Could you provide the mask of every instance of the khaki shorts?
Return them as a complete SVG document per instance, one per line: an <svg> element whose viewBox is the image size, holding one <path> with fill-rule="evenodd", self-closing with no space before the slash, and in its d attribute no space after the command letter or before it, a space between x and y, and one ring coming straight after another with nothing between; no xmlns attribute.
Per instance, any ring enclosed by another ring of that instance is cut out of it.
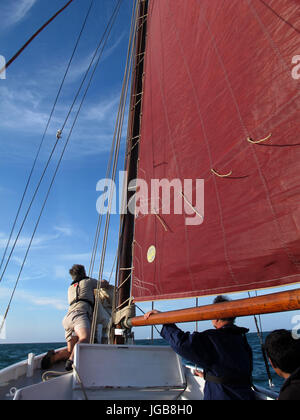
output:
<svg viewBox="0 0 300 420"><path fill-rule="evenodd" d="M90 318L88 313L80 311L75 310L67 314L63 320L62 324L65 330L65 337L67 342L71 340L73 333L76 333L76 330L83 329L85 329L90 330L91 326L91 323Z"/></svg>

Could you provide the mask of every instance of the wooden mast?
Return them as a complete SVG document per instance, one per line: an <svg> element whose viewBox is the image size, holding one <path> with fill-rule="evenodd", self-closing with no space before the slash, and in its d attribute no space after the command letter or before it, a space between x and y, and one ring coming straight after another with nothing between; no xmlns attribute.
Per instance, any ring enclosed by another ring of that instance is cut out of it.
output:
<svg viewBox="0 0 300 420"><path fill-rule="evenodd" d="M127 179L127 183L126 187L127 193L127 199L126 206L133 198L135 191L128 191L128 186L131 181L137 178L137 174L139 151L139 145L141 122L142 103L144 70L144 57L146 41L148 0L139 0L139 6L137 21L136 48L135 65L133 71L129 126L129 138L127 146L127 159L126 163ZM119 248L118 286L117 301L117 308L122 309L127 303L130 296L131 287L128 280L132 263L132 245L134 237L134 223L135 215L128 212L124 216L121 231L121 236ZM115 344L123 344L125 339L121 336L115 336ZM116 328L123 328L119 324Z"/></svg>
<svg viewBox="0 0 300 420"><path fill-rule="evenodd" d="M246 316L291 311L300 309L300 289L297 290L282 292L256 297L237 300L188 309L167 312L151 315L149 319L145 320L143 316L132 318L128 321L132 327L152 325L200 321L226 318Z"/></svg>

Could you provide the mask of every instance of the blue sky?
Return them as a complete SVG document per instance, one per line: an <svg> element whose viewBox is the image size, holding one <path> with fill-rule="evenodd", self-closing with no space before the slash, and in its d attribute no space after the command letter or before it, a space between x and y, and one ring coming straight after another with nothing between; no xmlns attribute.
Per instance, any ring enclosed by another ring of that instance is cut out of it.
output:
<svg viewBox="0 0 300 420"><path fill-rule="evenodd" d="M89 264L98 215L96 211L96 201L100 194L96 190L97 181L105 177L106 168L119 100L127 49L128 36L131 13L131 1L125 0L69 144L42 218L7 319L6 328L7 342L64 341L64 336L61 321L67 308L66 294L69 281L68 269L75 263ZM1 209L0 232L0 253L2 257L9 233L36 153L60 84L90 2L86 0L77 0L52 23L8 69L5 80L0 80L0 193ZM116 3L111 0L96 0L86 28L65 84L45 140L24 208L28 205L43 168L56 139L56 133L66 116L82 78ZM67 2L63 0L13 0L8 2L0 1L0 16L5 18L0 28L0 54L8 60L31 35L44 22ZM4 312L31 235L38 214L61 150L61 145L57 150L25 225L10 263L0 286L0 316ZM118 231L118 216L112 218L112 238L109 243L105 275L108 276L114 260ZM69 122L66 128L64 138L68 135ZM124 167L120 158L120 169ZM16 232L20 225L20 217Z"/></svg>
<svg viewBox="0 0 300 420"><path fill-rule="evenodd" d="M97 181L105 177L106 165L113 133L124 69L131 12L131 0L123 0L123 4L101 64L97 72L58 174L34 241L7 319L6 328L7 339L0 342L64 342L64 333L61 323L67 309L67 288L70 281L68 270L74 263L89 264L98 215L96 211L96 202L99 194L96 190ZM1 207L0 230L0 254L1 258L33 161L62 78L89 4L88 0L75 0L73 4L42 33L8 70L5 80L0 80L0 197ZM56 133L65 117L101 34L115 4L114 0L96 0L94 7L50 125L31 185L35 186L54 142ZM66 0L0 0L0 55L10 58L38 27L65 4ZM59 148L46 176L0 287L0 315L3 315L35 223L37 215L58 158ZM108 278L115 257L119 218L113 215L105 274ZM295 313L263 316L263 326L265 330L281 327L292 328L291 320ZM174 302L158 302L155 307L161 310L175 309ZM136 338L150 337L150 328L135 329ZM239 322L253 330L254 324L252 318L247 318ZM194 305L195 300L179 302L180 308ZM201 298L199 304L209 304L213 298ZM124 146L123 142L119 167L123 168ZM138 304L145 311L151 308L149 304ZM24 205L29 203L33 191L32 187ZM205 322L200 325L201 329L209 327L211 323ZM246 297L246 293L232 296L233 298ZM195 328L188 324L184 328Z"/></svg>

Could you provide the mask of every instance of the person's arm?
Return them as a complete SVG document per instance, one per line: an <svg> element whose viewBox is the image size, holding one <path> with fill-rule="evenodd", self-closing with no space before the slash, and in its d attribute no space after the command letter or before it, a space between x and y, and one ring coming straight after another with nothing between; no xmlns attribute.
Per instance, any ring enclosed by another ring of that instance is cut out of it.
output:
<svg viewBox="0 0 300 420"><path fill-rule="evenodd" d="M175 352L188 361L193 362L191 363L199 364L202 368L206 368L209 364L212 352L211 345L210 341L205 333L196 333L184 332L174 324L164 324L160 334L170 345ZM159 313L159 311L153 310L144 315L144 318L147 319L154 313Z"/></svg>
<svg viewBox="0 0 300 420"><path fill-rule="evenodd" d="M195 334L191 334L190 332L184 332L174 324L167 324L169 325L164 325L161 332L161 336L168 342L174 351L186 360L196 364L200 364L200 360L203 357L200 357L199 346L196 339ZM202 366L205 362L202 360Z"/></svg>
<svg viewBox="0 0 300 420"><path fill-rule="evenodd" d="M109 286L109 282L108 281L104 279L105 280L101 280L101 288L108 288Z"/></svg>
<svg viewBox="0 0 300 420"><path fill-rule="evenodd" d="M100 288L107 288L109 287L109 283L106 279L100 281ZM93 282L94 289L98 288L99 282L99 281L95 279L91 279L94 283Z"/></svg>

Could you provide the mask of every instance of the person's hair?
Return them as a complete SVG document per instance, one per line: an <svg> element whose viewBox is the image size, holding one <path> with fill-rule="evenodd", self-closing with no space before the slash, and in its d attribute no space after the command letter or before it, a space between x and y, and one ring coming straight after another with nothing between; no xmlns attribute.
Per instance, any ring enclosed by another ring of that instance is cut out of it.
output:
<svg viewBox="0 0 300 420"><path fill-rule="evenodd" d="M227 297L223 296L218 296L214 299L213 303L216 304L220 303L232 301ZM233 318L219 318L223 321L234 323L236 319L236 317L231 317Z"/></svg>
<svg viewBox="0 0 300 420"><path fill-rule="evenodd" d="M75 264L75 266L74 264L70 270L69 269L69 274L71 275L73 279L79 281L87 277L86 274L85 268L83 265Z"/></svg>
<svg viewBox="0 0 300 420"><path fill-rule="evenodd" d="M272 331L266 338L264 346L267 355L275 368L278 368L284 372L290 374L294 372L300 365L300 340L297 340L293 337L291 332L283 329Z"/></svg>

